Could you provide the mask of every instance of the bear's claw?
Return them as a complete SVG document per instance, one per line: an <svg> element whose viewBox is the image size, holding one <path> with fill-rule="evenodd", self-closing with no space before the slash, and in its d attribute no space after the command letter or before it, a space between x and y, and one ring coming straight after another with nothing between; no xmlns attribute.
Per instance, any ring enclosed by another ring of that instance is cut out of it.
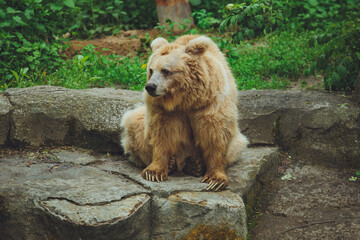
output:
<svg viewBox="0 0 360 240"><path fill-rule="evenodd" d="M163 174L157 175L159 174L153 173L153 174L149 171L144 171L143 176L144 179L148 181L155 182L164 182L162 181L166 180L166 176L164 177L163 178Z"/></svg>
<svg viewBox="0 0 360 240"><path fill-rule="evenodd" d="M225 182L220 182L222 183L217 182L213 182L211 181L207 186L206 190L211 190L218 191L223 186Z"/></svg>
<svg viewBox="0 0 360 240"><path fill-rule="evenodd" d="M223 186L225 182L220 183L218 186L218 183L214 183L212 186L208 186L208 189L206 190L211 190L218 191Z"/></svg>
<svg viewBox="0 0 360 240"><path fill-rule="evenodd" d="M228 186L228 181L225 174L220 173L216 173L218 174L210 175L205 175L203 179L202 178L201 183L208 183L207 187L206 188L207 191L216 191L224 189ZM211 176L213 177L210 177Z"/></svg>
<svg viewBox="0 0 360 240"><path fill-rule="evenodd" d="M159 176L153 175L150 173L147 172L149 171L145 171L145 178L148 182L149 181L155 182L155 180L158 182L160 182L159 178L157 177ZM163 181L162 174L161 176L161 181Z"/></svg>

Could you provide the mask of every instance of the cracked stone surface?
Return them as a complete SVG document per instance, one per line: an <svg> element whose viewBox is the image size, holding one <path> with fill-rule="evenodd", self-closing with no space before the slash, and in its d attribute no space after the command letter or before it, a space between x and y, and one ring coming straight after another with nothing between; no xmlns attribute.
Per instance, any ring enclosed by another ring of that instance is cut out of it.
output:
<svg viewBox="0 0 360 240"><path fill-rule="evenodd" d="M2 153L0 163L0 239L22 239L25 235L27 239L36 239L40 236L44 239L155 239L181 239L190 231L199 225L218 226L224 225L237 232L238 236L245 237L247 233L245 207L243 198L256 181L256 176L260 177L277 163L278 159L277 148L249 148L244 152L240 160L228 170L230 185L229 189L221 192L205 192L206 184L200 182L201 178L192 177L179 172L169 176L169 181L158 183L149 182L141 178L141 169L133 166L127 159L119 155L112 156L97 154L84 149L72 150L55 148L34 152L29 151L13 153L9 150Z"/></svg>
<svg viewBox="0 0 360 240"><path fill-rule="evenodd" d="M69 201L65 199L52 199L46 200L39 202L39 205L46 209L49 212L55 215L60 218L66 217L67 221L77 224L88 226L97 226L106 224L113 223L126 219L141 208L145 204L149 201L150 197L146 194L140 194L138 195L131 196L118 201L112 201L104 204L96 203L99 205L81 205L77 202Z"/></svg>

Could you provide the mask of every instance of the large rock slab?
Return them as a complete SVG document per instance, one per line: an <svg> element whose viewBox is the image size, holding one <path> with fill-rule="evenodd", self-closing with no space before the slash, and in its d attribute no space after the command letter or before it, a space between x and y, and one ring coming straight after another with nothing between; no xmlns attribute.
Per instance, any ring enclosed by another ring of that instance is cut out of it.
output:
<svg viewBox="0 0 360 240"><path fill-rule="evenodd" d="M7 140L9 134L10 126L10 117L11 105L8 99L6 98L1 94L0 95L0 146L4 145Z"/></svg>
<svg viewBox="0 0 360 240"><path fill-rule="evenodd" d="M249 137L253 145L271 145L276 144L280 146L283 150L287 151L294 157L305 160L325 164L335 164L341 167L347 166L356 167L360 167L360 107L350 99L345 97L323 92L311 91L243 91L239 96L239 110L241 114L240 123L243 133Z"/></svg>
<svg viewBox="0 0 360 240"><path fill-rule="evenodd" d="M44 162L35 158L29 158L21 157L4 157L0 162L1 175L0 180L0 239L96 239L148 239L150 232L150 200L149 191L141 186L121 176L110 174L93 167L57 162Z"/></svg>
<svg viewBox="0 0 360 240"><path fill-rule="evenodd" d="M241 237L246 237L247 231L246 221L247 217L243 197L247 198L248 193L262 175L275 167L279 159L276 148L247 148L238 162L228 169L228 176L231 184L228 190L220 192L205 192L206 184L200 182L201 178L192 177L181 173L170 175L168 181L160 183L149 182L141 178L141 169L133 166L125 157L94 154L88 151L51 148L40 151L15 154L11 152L1 155L0 166L0 239L38 239L166 239L180 239L199 226L226 227Z"/></svg>
<svg viewBox="0 0 360 240"><path fill-rule="evenodd" d="M19 89L9 89L4 93L10 101L14 109L12 116L11 139L14 144L19 145L26 145L37 146L53 144L57 145L72 144L80 146L84 146L103 151L121 152L121 148L119 148L120 118L125 110L132 107L137 103L141 102L141 93L137 92L123 90L119 91L109 88L81 90L72 90L60 87L42 86Z"/></svg>
<svg viewBox="0 0 360 240"><path fill-rule="evenodd" d="M244 134L248 137L253 145L278 145L294 157L324 164L335 164L341 167L347 166L360 167L360 107L349 98L323 92L291 90L285 91L261 91L239 91L239 110L240 114L239 125ZM118 90L108 88L83 90L72 90L59 87L40 86L23 89L9 89L4 94L12 104L13 111L10 118L10 136L5 123L9 116L9 106L7 102L5 107L0 107L5 114L4 133L1 132L0 139L7 139L15 146L24 145L37 146L70 144L94 149L105 152L121 152L120 141L120 121L125 109L132 108L137 104L142 102L141 92Z"/></svg>

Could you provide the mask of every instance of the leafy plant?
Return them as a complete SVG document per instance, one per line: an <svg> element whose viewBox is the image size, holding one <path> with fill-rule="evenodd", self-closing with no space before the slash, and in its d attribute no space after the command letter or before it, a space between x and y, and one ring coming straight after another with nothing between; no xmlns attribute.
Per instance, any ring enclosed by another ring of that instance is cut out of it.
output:
<svg viewBox="0 0 360 240"><path fill-rule="evenodd" d="M355 172L355 174L357 176L351 176L349 179L349 181L353 181L354 182L358 180L359 177L360 179L360 171L359 171Z"/></svg>
<svg viewBox="0 0 360 240"><path fill-rule="evenodd" d="M334 24L329 27L325 33L317 34L313 35L309 42L310 46L316 46L318 49L316 53L316 58L315 60L308 69L306 73L309 75L314 74L318 71L325 71L324 83L327 90L354 90L358 74L360 70L360 29L359 25L360 21L351 21L345 23L343 26Z"/></svg>
<svg viewBox="0 0 360 240"><path fill-rule="evenodd" d="M329 25L346 20L357 19L360 15L360 8L358 0L308 0L300 0L296 1L274 1L278 7L282 8L285 15L287 17L293 22L297 22L302 28L311 29L326 29Z"/></svg>
<svg viewBox="0 0 360 240"><path fill-rule="evenodd" d="M211 12L207 12L206 9L202 9L198 11L194 11L191 16L195 18L197 27L201 28L202 29L206 29L210 30L211 28L219 25L221 21L221 20L218 19L213 17L213 13Z"/></svg>
<svg viewBox="0 0 360 240"><path fill-rule="evenodd" d="M105 1L93 0L50 0L46 1L38 0L28 0L10 1L0 0L0 83L1 89L12 87L20 86L13 72L20 73L21 69L28 69L27 75L37 79L43 78L43 73L46 72L48 76L55 72L58 68L64 64L62 53L66 46L60 36L66 33L71 33L72 36L87 38L97 36L104 33L109 34L116 33L122 29L133 28L149 28L155 25L156 22L155 1L125 0L124 1L118 0ZM147 14L140 14L145 11Z"/></svg>
<svg viewBox="0 0 360 240"><path fill-rule="evenodd" d="M28 69L27 75L35 72L39 75L46 71L49 72L54 71L62 63L62 59L59 53L62 49L62 44L54 38L60 33L62 22L61 14L65 15L65 11L55 7L55 2L44 3L40 0L34 0L8 1L0 0L0 82L3 87L21 86L19 80L14 73L21 73L24 69ZM50 21L50 19L57 19L57 21Z"/></svg>
<svg viewBox="0 0 360 240"><path fill-rule="evenodd" d="M10 33L0 32L0 85L9 87L18 86L19 82L14 72L21 72L21 69L28 69L32 73L36 72L39 76L44 72L54 72L63 62L61 56L58 52L62 50L62 45L56 41L51 44L40 40L38 41L32 42L26 39L21 33L17 32L13 33L14 35Z"/></svg>
<svg viewBox="0 0 360 240"><path fill-rule="evenodd" d="M224 32L225 30L229 30L233 32L232 38L235 43L239 43L245 39L251 39L261 35L264 33L268 33L274 30L278 25L282 24L283 20L283 16L281 11L273 9L271 0L252 0L250 4L245 3L237 4L228 4L224 10L225 18L221 23L219 28L220 32Z"/></svg>
<svg viewBox="0 0 360 240"><path fill-rule="evenodd" d="M191 8L193 12L197 12L203 10L203 9L207 11L205 12L212 13L212 17L216 19L221 19L223 16L223 10L226 5L235 1L231 0L189 0L190 4L191 4ZM245 0L247 1L249 0Z"/></svg>

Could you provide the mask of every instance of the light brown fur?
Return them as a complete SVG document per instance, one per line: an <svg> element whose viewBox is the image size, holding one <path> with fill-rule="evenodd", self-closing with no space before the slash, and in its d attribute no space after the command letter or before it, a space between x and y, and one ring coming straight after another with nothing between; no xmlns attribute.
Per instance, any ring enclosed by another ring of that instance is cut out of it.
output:
<svg viewBox="0 0 360 240"><path fill-rule="evenodd" d="M222 189L227 187L228 181L225 172L225 167L237 159L240 151L244 149L248 143L247 138L240 133L237 123L237 91L235 82L224 56L213 41L203 36L187 35L179 38L174 42L169 44L164 38L155 39L152 44L153 53L147 65L147 85L152 84L156 85L156 90L150 94L145 90L145 106L136 109L126 113L123 118L122 123L124 130L122 142L125 152L129 152L135 161L147 166L142 173L143 178L151 181L167 179L169 168L169 159L175 158L178 170L181 171L185 164L185 158L193 156L199 156L206 167L206 173L202 181L209 183L209 189Z"/></svg>

